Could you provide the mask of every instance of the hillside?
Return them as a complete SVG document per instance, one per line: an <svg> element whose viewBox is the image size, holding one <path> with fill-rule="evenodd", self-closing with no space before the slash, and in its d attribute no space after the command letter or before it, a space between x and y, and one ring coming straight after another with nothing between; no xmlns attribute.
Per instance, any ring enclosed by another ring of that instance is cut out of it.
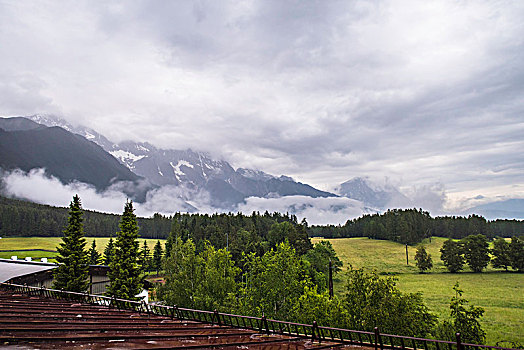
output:
<svg viewBox="0 0 524 350"><path fill-rule="evenodd" d="M489 267L484 273L472 273L466 268L464 272L453 274L447 272L440 258L440 248L446 239L432 236L431 242L425 239L424 244L428 253L432 256L434 267L429 274L419 274L414 262L416 247L408 247L410 264L406 266L405 246L395 242L362 238L351 238L329 239L338 255L344 264L343 270L350 267L359 268L374 269L384 275L394 275L398 280L398 285L401 290L407 292L421 292L429 308L438 315L440 319L446 319L449 315L449 301L454 294L452 287L457 281L465 292L463 296L473 304L485 308L485 313L482 324L487 333L487 343L493 345L497 342L511 340L524 344L524 310L524 273L509 273ZM335 291L340 293L344 290L343 279L337 278L335 282ZM319 242L322 238L312 238L313 243Z"/></svg>
<svg viewBox="0 0 524 350"><path fill-rule="evenodd" d="M104 189L119 181L137 181L141 178L130 171L100 147L80 136L71 133L59 127L35 128L30 130L0 131L0 152L2 156L0 160L0 167L6 170L20 169L26 172L36 168L44 168L47 175L56 177L64 183L69 183L77 181L93 185L99 190Z"/></svg>

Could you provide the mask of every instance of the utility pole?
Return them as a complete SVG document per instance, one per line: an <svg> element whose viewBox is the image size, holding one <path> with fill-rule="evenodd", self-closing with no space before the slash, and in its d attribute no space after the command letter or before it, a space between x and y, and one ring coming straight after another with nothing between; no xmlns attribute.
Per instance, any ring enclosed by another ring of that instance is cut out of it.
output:
<svg viewBox="0 0 524 350"><path fill-rule="evenodd" d="M407 265L409 265L408 252L408 244L405 245L406 253L406 261Z"/></svg>
<svg viewBox="0 0 524 350"><path fill-rule="evenodd" d="M330 258L329 263L329 270L328 274L329 278L329 295L330 299L332 299L334 294L333 291L333 285L332 268L332 263Z"/></svg>

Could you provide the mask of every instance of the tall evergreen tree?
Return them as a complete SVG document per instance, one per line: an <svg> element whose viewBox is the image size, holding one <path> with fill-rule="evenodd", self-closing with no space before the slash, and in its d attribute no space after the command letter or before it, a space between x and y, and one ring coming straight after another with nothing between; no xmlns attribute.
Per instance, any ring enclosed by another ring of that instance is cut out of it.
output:
<svg viewBox="0 0 524 350"><path fill-rule="evenodd" d="M114 252L114 242L112 237L111 236L104 250L103 257L103 262L106 266L110 266Z"/></svg>
<svg viewBox="0 0 524 350"><path fill-rule="evenodd" d="M54 289L62 289L75 292L86 292L89 286L88 275L87 256L85 250L86 241L84 237L83 228L83 211L81 205L80 198L76 194L70 204L68 225L64 231L64 235L61 242L57 248L58 254L57 260L60 264L54 271L54 275L55 281L53 285Z"/></svg>
<svg viewBox="0 0 524 350"><path fill-rule="evenodd" d="M142 283L140 276L139 253L138 230L137 219L131 201L127 201L125 205L124 212L120 224L120 230L117 234L114 251L114 255L110 265L110 269L108 276L110 280L110 284L107 289L107 294L119 298L131 300L136 300L136 295L141 291Z"/></svg>
<svg viewBox="0 0 524 350"><path fill-rule="evenodd" d="M150 271L151 271L152 265L152 261L151 252L147 244L147 241L144 240L142 248L140 251L140 255L141 265L142 272L146 273Z"/></svg>
<svg viewBox="0 0 524 350"><path fill-rule="evenodd" d="M97 265L100 263L101 259L101 254L97 251L96 246L96 240L93 240L91 247L88 252L88 261L89 265Z"/></svg>
<svg viewBox="0 0 524 350"><path fill-rule="evenodd" d="M154 247L152 264L157 273L158 274L162 267L162 262L163 250L160 241L157 241L157 242Z"/></svg>

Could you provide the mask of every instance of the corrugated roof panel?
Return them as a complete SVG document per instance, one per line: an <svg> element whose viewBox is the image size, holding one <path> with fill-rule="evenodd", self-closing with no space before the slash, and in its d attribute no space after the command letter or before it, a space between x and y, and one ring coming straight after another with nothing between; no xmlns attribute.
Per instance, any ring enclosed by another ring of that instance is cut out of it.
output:
<svg viewBox="0 0 524 350"><path fill-rule="evenodd" d="M119 310L95 304L80 303L72 301L52 299L2 290L0 294L0 344L22 348L54 349L58 348L77 349L264 349L317 349L322 348L341 349L346 346L336 343L312 341L308 338L274 334L261 334L255 330L185 320L127 310Z"/></svg>

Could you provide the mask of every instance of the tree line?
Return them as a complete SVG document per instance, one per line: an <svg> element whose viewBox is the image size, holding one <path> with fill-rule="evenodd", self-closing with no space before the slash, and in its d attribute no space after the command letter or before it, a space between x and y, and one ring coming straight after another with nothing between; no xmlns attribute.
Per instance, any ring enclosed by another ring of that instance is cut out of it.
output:
<svg viewBox="0 0 524 350"><path fill-rule="evenodd" d="M466 217L455 216L431 217L429 212L418 209L392 209L380 214L367 214L353 220L349 220L343 225L310 226L310 234L327 238L358 237L368 237L374 239L383 239L411 245L416 244L427 238L434 236L458 239L462 239L470 235L482 234L490 239L497 237L508 237L524 235L524 220L500 220L488 221L484 217L473 214Z"/></svg>
<svg viewBox="0 0 524 350"><path fill-rule="evenodd" d="M481 216L473 215L465 217L455 216L431 217L428 212L418 209L393 209L380 214L367 214L355 219L349 220L343 225L308 226L306 221L298 222L296 215L264 212L266 213L253 212L250 216L241 213L201 214L177 213L170 216L155 214L149 218L138 218L139 234L141 238L167 239L171 231L175 230L183 238L192 238L201 251L205 240L209 241L217 248L225 247L229 242L232 251L251 245L248 249L260 253L267 250L274 238L269 237L269 231L273 224L285 222L291 223L300 237L309 236L319 236L327 238L356 237L391 240L405 244L416 244L432 236L461 239L474 234L481 234L490 239L497 237L508 237L524 235L524 220L499 220L489 221ZM67 221L68 209L33 203L0 196L0 236L60 236L64 225ZM118 229L121 216L86 210L84 214L84 230L87 237L104 237L113 236ZM307 245L307 241L297 238Z"/></svg>

